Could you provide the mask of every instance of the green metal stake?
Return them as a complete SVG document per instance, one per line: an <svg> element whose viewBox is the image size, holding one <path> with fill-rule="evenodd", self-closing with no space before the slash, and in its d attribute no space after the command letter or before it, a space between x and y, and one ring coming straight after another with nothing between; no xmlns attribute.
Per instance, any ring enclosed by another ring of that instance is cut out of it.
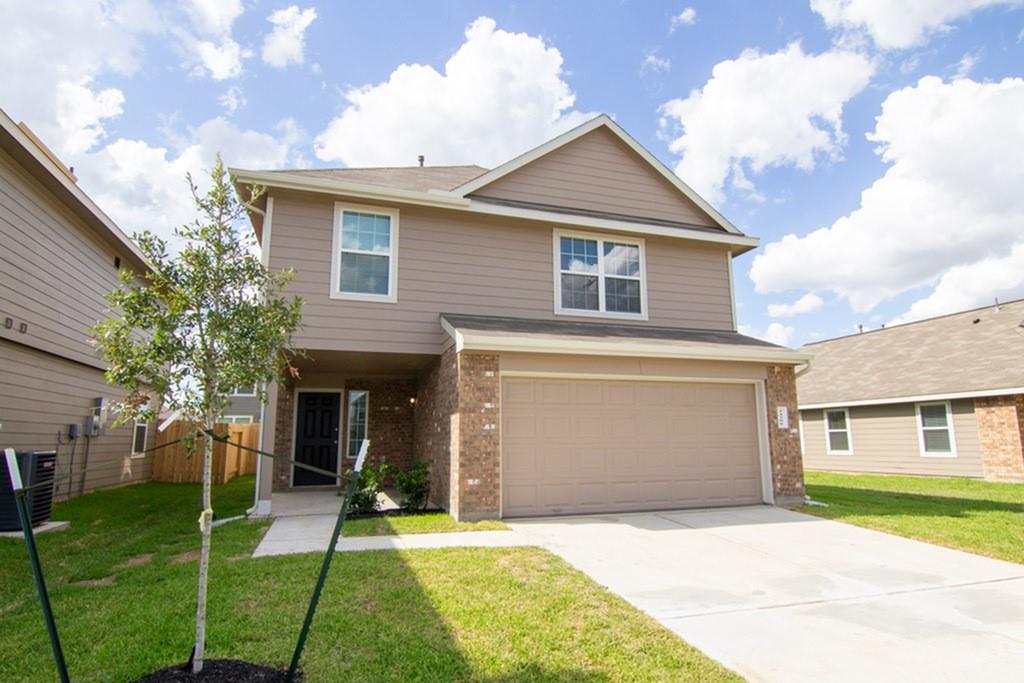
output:
<svg viewBox="0 0 1024 683"><path fill-rule="evenodd" d="M25 493L15 449L6 448L5 455L12 487L38 594L58 671L62 683L66 683L70 681L48 595L34 539L32 527L25 500Z"/></svg>
<svg viewBox="0 0 1024 683"><path fill-rule="evenodd" d="M355 464L352 478L349 483L341 510L334 528L330 542L322 564L320 572L293 655L286 677L286 683L292 683L302 654L334 553L347 513L348 506L356 487L369 445L369 441L364 439Z"/></svg>

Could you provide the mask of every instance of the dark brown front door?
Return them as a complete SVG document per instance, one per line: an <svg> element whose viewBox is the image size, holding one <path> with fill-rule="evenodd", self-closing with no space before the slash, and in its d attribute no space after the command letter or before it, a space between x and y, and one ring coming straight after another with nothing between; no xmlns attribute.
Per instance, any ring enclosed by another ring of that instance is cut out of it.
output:
<svg viewBox="0 0 1024 683"><path fill-rule="evenodd" d="M333 472L337 471L339 447L339 431L340 393L299 393L298 400L297 431L295 441L295 461ZM330 485L338 483L336 479L294 466L293 486Z"/></svg>

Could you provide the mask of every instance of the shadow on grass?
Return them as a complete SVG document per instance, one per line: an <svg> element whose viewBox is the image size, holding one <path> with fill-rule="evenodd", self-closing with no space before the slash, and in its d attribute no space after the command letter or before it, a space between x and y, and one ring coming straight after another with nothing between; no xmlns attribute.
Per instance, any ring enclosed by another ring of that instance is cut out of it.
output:
<svg viewBox="0 0 1024 683"><path fill-rule="evenodd" d="M833 518L848 516L879 515L884 516L888 515L942 517L962 517L972 513L987 512L1024 514L1024 504L965 497L957 497L898 492L889 490L847 487L816 484L807 486L807 490L812 499L830 504L828 508L809 508L816 514Z"/></svg>

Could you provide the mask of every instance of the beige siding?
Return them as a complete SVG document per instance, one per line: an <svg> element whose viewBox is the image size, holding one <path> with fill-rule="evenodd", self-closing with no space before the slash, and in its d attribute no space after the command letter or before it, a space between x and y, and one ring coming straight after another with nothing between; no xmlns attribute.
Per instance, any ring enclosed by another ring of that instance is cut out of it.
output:
<svg viewBox="0 0 1024 683"><path fill-rule="evenodd" d="M75 423L83 426L96 397L114 400L124 395L106 383L101 371L38 351L0 340L0 448L12 447L18 450L58 450L58 471L64 473L71 464L72 445L57 445L57 433L62 433L66 439L68 424ZM85 491L148 480L152 469L152 453L142 457L131 457L132 426L126 425L118 428L105 427L95 439L80 438L75 449L73 472L80 472L85 460L88 443L88 461ZM68 481L58 483L58 491L61 496L67 491ZM77 477L71 481L73 494L79 493L79 481ZM150 425L149 440L152 445L155 429Z"/></svg>
<svg viewBox="0 0 1024 683"><path fill-rule="evenodd" d="M298 345L313 349L425 353L440 353L443 335L438 318L441 312L568 320L593 321L602 319L554 315L553 226L540 222L474 216L420 207L401 207L399 220L398 303L344 301L329 298L334 203L330 197L275 192L271 236L271 266L275 268L295 267L297 280L289 289L306 300ZM728 258L725 248L667 238L649 237L646 241L649 320L640 324L732 330Z"/></svg>
<svg viewBox="0 0 1024 683"><path fill-rule="evenodd" d="M15 327L8 329L0 324L0 337L82 362L100 366L95 351L90 344L86 329L104 315L106 304L103 296L116 285L117 275L114 265L115 251L58 201L5 152L0 150L0 249L0 315L13 318ZM21 322L29 324L26 334L18 331Z"/></svg>
<svg viewBox="0 0 1024 683"><path fill-rule="evenodd" d="M972 400L952 401L953 422L957 451L957 458L921 457L915 408L913 403L853 407L849 408L853 454L849 455L827 455L823 415L820 409L801 411L803 433L805 469L945 476L982 477L980 445Z"/></svg>
<svg viewBox="0 0 1024 683"><path fill-rule="evenodd" d="M640 217L706 226L715 226L714 221L695 204L610 131L601 127L476 191L476 196Z"/></svg>

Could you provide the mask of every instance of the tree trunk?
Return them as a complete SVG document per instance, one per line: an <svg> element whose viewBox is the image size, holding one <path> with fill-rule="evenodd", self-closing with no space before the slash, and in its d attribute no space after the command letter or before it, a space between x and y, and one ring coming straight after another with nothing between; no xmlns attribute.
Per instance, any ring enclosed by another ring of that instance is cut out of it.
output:
<svg viewBox="0 0 1024 683"><path fill-rule="evenodd" d="M203 447L202 511L199 520L201 536L197 600L195 648L192 671L197 674L202 671L204 660L208 570L210 550L212 515L211 495L213 448L213 439L208 436L204 436ZM212 431L215 419L209 414L206 420L206 428Z"/></svg>

